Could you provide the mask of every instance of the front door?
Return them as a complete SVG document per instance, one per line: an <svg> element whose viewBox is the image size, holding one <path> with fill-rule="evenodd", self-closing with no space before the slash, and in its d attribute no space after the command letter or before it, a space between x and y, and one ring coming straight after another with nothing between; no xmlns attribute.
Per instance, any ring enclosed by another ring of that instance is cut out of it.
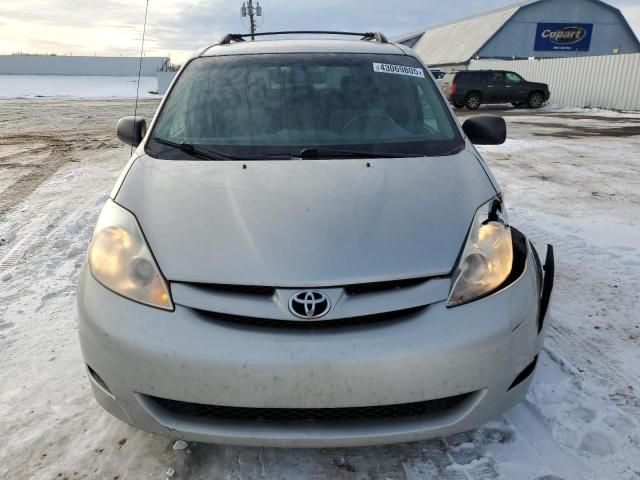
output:
<svg viewBox="0 0 640 480"><path fill-rule="evenodd" d="M486 100L490 103L500 103L505 101L506 94L505 89L505 76L503 72L489 72L488 75L486 87Z"/></svg>
<svg viewBox="0 0 640 480"><path fill-rule="evenodd" d="M505 72L505 100L509 102L523 102L527 100L528 90L525 80L517 74L512 72Z"/></svg>

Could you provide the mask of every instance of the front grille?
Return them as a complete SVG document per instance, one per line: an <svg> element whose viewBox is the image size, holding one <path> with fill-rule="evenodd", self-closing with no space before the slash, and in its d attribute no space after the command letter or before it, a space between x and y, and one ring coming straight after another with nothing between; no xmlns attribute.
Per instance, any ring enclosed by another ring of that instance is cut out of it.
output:
<svg viewBox="0 0 640 480"><path fill-rule="evenodd" d="M430 279L423 277L419 278L386 281L346 285L324 286L313 287L313 289L334 288L344 288L347 294L352 295L367 293L380 292L419 285ZM212 292L235 293L249 295L268 296L272 296L279 287L273 286L245 285L223 284L193 283L184 283L199 289L207 290ZM283 288L292 289L291 287L281 287Z"/></svg>
<svg viewBox="0 0 640 480"><path fill-rule="evenodd" d="M185 285L188 285L200 289L215 292L234 293L246 295L267 296L272 296L275 292L275 287L265 286L238 285L228 284L189 283Z"/></svg>
<svg viewBox="0 0 640 480"><path fill-rule="evenodd" d="M375 406L337 408L256 408L217 406L184 402L155 397L146 397L154 403L169 413L179 417L185 417L223 421L228 420L252 422L276 422L285 423L308 422L335 423L347 421L370 420L400 419L441 414L456 407L472 394L463 394L450 397L420 402L403 404Z"/></svg>
<svg viewBox="0 0 640 480"><path fill-rule="evenodd" d="M344 287L347 294L354 295L367 293L380 292L384 291L410 287L421 284L427 281L429 278L415 278L413 279L409 279L389 281L356 284L348 285Z"/></svg>
<svg viewBox="0 0 640 480"><path fill-rule="evenodd" d="M196 309L192 309L203 318L210 321L227 323L235 325L242 325L262 328L281 329L300 329L305 330L335 328L369 325L375 323L405 320L415 315L427 308L426 305L396 311L353 317L330 320L316 320L318 321L269 319L227 314Z"/></svg>

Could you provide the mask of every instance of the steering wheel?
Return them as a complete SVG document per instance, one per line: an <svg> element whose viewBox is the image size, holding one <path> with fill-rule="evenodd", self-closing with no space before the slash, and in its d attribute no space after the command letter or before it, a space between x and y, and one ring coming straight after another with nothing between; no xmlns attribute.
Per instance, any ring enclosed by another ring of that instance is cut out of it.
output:
<svg viewBox="0 0 640 480"><path fill-rule="evenodd" d="M396 122L388 115L383 112L367 112L359 115L355 117L350 120L343 126L342 131L345 132L357 123L362 121L368 118L376 118L381 120L389 124L389 126L396 127L398 126Z"/></svg>

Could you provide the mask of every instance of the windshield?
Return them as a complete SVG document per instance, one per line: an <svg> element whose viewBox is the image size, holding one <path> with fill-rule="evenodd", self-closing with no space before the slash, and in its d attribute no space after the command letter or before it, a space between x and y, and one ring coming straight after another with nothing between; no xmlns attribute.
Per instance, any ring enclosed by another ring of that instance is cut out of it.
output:
<svg viewBox="0 0 640 480"><path fill-rule="evenodd" d="M312 148L318 157L359 155L412 156L448 155L463 147L463 141L437 88L416 59L402 55L324 54L279 54L225 56L197 58L185 68L161 111L147 148L149 155L170 159L197 158L250 158L295 157Z"/></svg>

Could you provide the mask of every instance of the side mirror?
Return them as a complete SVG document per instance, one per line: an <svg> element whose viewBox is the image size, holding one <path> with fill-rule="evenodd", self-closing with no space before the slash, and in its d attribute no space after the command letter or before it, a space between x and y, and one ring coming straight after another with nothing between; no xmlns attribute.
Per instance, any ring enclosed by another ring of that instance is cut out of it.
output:
<svg viewBox="0 0 640 480"><path fill-rule="evenodd" d="M490 115L477 115L466 120L462 126L463 130L473 144L480 145L499 145L505 142L507 133L505 120L502 117Z"/></svg>
<svg viewBox="0 0 640 480"><path fill-rule="evenodd" d="M117 127L117 136L120 141L126 144L136 147L139 145L146 134L147 127L146 120L140 117L128 116L118 120Z"/></svg>

